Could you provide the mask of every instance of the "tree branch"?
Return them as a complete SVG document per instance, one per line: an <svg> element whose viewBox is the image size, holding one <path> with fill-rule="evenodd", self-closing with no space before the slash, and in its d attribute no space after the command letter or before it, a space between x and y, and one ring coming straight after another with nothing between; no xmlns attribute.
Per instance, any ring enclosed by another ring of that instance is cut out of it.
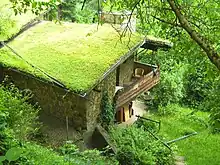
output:
<svg viewBox="0 0 220 165"><path fill-rule="evenodd" d="M173 26L178 27L183 27L179 24L170 22L162 19L155 16L151 15L152 17L159 21Z"/></svg>
<svg viewBox="0 0 220 165"><path fill-rule="evenodd" d="M83 10L87 0L84 0L82 5L81 10Z"/></svg>
<svg viewBox="0 0 220 165"><path fill-rule="evenodd" d="M211 44L205 41L204 40L190 25L188 20L184 17L178 8L174 0L168 0L168 2L173 11L178 19L182 27L190 36L206 53L211 62L220 70L220 57Z"/></svg>

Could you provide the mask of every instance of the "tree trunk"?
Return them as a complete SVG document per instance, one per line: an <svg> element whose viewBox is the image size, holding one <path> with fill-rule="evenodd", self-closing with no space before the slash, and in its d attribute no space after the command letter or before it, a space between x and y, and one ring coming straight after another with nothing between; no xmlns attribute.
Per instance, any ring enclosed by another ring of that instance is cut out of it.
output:
<svg viewBox="0 0 220 165"><path fill-rule="evenodd" d="M208 57L213 64L220 70L220 57L211 44L212 43L208 43L205 41L203 39L191 26L188 21L182 14L175 3L175 1L173 0L168 0L168 2L171 8L175 14L178 19L180 24L182 27L199 46L205 51Z"/></svg>

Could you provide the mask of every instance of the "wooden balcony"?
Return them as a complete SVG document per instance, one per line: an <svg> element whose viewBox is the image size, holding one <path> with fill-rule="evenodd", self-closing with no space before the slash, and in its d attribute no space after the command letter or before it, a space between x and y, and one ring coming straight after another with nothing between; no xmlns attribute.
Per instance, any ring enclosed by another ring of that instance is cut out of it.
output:
<svg viewBox="0 0 220 165"><path fill-rule="evenodd" d="M131 82L124 84L123 83L123 88L117 91L116 96L116 108L117 108L123 105L128 102L132 101L133 100L139 95L143 92L149 90L157 84L158 84L160 77L160 73L158 68L156 67L158 66L153 66L137 62L134 62L134 72Z"/></svg>

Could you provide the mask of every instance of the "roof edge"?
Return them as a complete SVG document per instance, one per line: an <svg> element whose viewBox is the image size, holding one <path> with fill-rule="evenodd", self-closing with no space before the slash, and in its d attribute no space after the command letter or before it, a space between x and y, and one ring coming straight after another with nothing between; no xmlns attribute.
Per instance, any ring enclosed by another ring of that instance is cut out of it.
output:
<svg viewBox="0 0 220 165"><path fill-rule="evenodd" d="M93 86L84 93L84 97L85 96L90 92L102 81L115 69L126 60L139 48L145 43L145 39L141 39L143 40L141 41L137 44L131 49L114 64L100 77L102 78L99 78Z"/></svg>

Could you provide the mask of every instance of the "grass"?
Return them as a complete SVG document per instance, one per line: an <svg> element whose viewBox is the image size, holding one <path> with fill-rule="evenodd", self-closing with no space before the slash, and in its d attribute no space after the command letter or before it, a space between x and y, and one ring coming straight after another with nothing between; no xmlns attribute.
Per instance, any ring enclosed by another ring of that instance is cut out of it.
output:
<svg viewBox="0 0 220 165"><path fill-rule="evenodd" d="M97 25L65 23L59 24L44 21L21 34L9 44L13 49L27 61L38 67L53 77L61 82L69 88L78 93L85 92L93 86L96 82L108 69L111 66L122 56L129 51L128 45L128 37L124 37L123 42L120 42L118 33L109 25L104 24L103 26L100 26L97 32ZM28 72L39 77L45 78L49 79L45 75L41 74L34 69L22 60L17 57L5 47L4 49L0 49L0 62L7 66L16 68L20 70ZM138 36L132 36L129 46L133 47L142 39Z"/></svg>
<svg viewBox="0 0 220 165"><path fill-rule="evenodd" d="M209 114L205 112L198 112L192 117L186 115L193 111L190 109L178 107L174 108L178 110L175 115L171 115L162 117L155 114L150 117L155 118L153 119L161 120L162 124L160 132L160 135L165 136L168 141L175 139L182 136L186 133L192 132L196 131L199 134L189 138L175 143L178 147L178 155L184 156L188 165L220 165L220 154L219 150L220 146L220 135L216 134L210 134L209 130L205 127L204 123L207 123Z"/></svg>

